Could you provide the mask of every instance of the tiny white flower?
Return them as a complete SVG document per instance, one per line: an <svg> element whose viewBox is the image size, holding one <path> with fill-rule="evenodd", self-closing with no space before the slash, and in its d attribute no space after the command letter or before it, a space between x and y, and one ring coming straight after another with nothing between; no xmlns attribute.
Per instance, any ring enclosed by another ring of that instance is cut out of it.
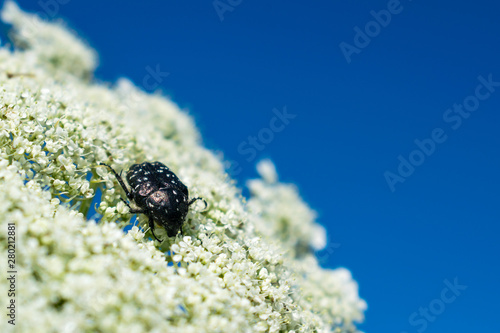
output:
<svg viewBox="0 0 500 333"><path fill-rule="evenodd" d="M120 201L119 201L117 205L117 209L118 213L123 214L125 214L129 212L129 208L126 206L124 202Z"/></svg>

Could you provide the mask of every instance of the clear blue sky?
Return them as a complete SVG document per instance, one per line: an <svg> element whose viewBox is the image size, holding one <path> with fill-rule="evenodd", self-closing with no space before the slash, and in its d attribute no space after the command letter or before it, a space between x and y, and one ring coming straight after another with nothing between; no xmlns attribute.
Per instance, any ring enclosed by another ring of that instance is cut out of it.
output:
<svg viewBox="0 0 500 333"><path fill-rule="evenodd" d="M360 294L370 305L362 329L368 332L489 332L498 331L499 291L500 153L500 33L500 5L492 1L364 1L219 1L219 14L211 1L68 1L55 7L56 0L18 1L28 11L48 11L50 16L64 19L99 52L100 64L96 78L110 82L123 75L151 91L154 82L147 78L149 68L166 72L158 86L195 117L206 145L238 163L232 170L240 183L256 174L253 167L260 158L272 157L283 181L296 183L307 202L319 212L319 222L325 225L336 251L323 255L325 267L347 266L360 285ZM285 107L290 117L285 123L272 118ZM447 283L460 285L450 289Z"/></svg>

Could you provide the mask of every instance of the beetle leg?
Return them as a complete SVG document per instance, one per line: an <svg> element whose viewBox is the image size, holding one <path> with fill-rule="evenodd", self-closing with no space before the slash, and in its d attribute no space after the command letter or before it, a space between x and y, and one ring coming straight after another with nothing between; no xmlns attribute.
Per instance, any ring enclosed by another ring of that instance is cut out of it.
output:
<svg viewBox="0 0 500 333"><path fill-rule="evenodd" d="M133 210L127 201L126 201L122 198L120 196L120 198L129 209L131 212Z"/></svg>
<svg viewBox="0 0 500 333"><path fill-rule="evenodd" d="M128 202L127 202L122 198L120 198L127 206L129 208L129 212L133 214L139 213L140 214L144 214L145 212L145 211L138 209L134 209L130 206Z"/></svg>
<svg viewBox="0 0 500 333"><path fill-rule="evenodd" d="M145 214L146 212L142 210L138 209L129 209L129 212L133 214Z"/></svg>
<svg viewBox="0 0 500 333"><path fill-rule="evenodd" d="M130 208L129 211L130 213L135 214L145 214L146 212L142 210L138 209L134 209Z"/></svg>
<svg viewBox="0 0 500 333"><path fill-rule="evenodd" d="M162 241L156 237L155 233L154 232L154 223L151 218L150 220L149 218L149 226L153 235L155 239L161 243Z"/></svg>
<svg viewBox="0 0 500 333"><path fill-rule="evenodd" d="M195 198L189 201L188 206L189 206L194 203L194 202L198 200L202 200L204 202L205 206L204 210L205 209L206 209L208 205L207 206L207 202L203 199L204 198L198 197L196 198Z"/></svg>
<svg viewBox="0 0 500 333"><path fill-rule="evenodd" d="M104 163L99 163L99 165L102 165L107 167L112 171L116 178L119 183L125 192L128 199L129 198L131 201L133 198L130 192L126 186L121 176L110 166ZM128 204L127 205L128 207ZM130 209L130 206L129 207Z"/></svg>

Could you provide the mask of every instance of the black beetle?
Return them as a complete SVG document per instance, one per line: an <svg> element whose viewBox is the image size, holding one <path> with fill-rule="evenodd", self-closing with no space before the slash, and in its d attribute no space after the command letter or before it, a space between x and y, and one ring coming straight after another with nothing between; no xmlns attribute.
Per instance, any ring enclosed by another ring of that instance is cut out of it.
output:
<svg viewBox="0 0 500 333"><path fill-rule="evenodd" d="M154 233L154 223L156 222L162 225L165 229L169 237L175 236L180 231L188 212L189 206L198 200L204 200L206 209L207 204L206 201L199 197L189 200L188 189L170 169L160 162L144 162L144 163L132 165L126 175L126 179L131 188L129 191L120 175L109 165L102 163L99 164L109 168L113 173L126 194L127 198L135 203L138 209L133 209L122 197L121 199L129 208L131 213L137 213L144 214L148 217L151 230L155 239L161 242Z"/></svg>

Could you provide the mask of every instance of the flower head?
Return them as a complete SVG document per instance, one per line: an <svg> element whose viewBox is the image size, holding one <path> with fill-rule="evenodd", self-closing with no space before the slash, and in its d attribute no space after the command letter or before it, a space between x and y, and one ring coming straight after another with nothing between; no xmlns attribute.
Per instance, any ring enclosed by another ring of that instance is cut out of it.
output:
<svg viewBox="0 0 500 333"><path fill-rule="evenodd" d="M325 270L320 267L311 250L325 245L324 229L315 223L315 213L301 200L294 186L279 183L274 166L269 162L258 166L263 179L250 182L251 198L246 205L224 170L222 161L199 143L199 134L191 118L172 102L159 95L150 95L122 79L114 89L88 81L97 63L94 52L61 26L47 23L22 11L12 2L7 2L2 13L3 20L12 23L18 50L0 49L0 245L4 254L7 250L7 222L16 223L16 268L19 273L19 319L15 326L19 331L188 332L305 332L354 331L353 321L362 320L365 303L358 297L356 284L347 270ZM128 207L121 202L122 192L109 170L98 165L103 161L119 171L146 160L164 162L186 182L192 195L204 197L208 204L209 210L191 209L183 228L184 235L170 238L158 227L158 236L166 240L161 243L150 240L147 217L141 216L138 223L127 234L122 229L131 219ZM0 292L6 294L7 282L0 281ZM7 331L6 320L0 322L0 331ZM96 216L89 216L95 206ZM3 259L0 268L7 270Z"/></svg>

